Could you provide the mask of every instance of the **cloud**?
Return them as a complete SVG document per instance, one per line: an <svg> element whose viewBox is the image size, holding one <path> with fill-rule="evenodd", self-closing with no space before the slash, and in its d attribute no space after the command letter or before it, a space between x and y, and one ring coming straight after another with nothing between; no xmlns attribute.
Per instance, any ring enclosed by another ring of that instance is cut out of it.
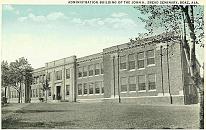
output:
<svg viewBox="0 0 206 130"><path fill-rule="evenodd" d="M85 20L85 23L90 26L95 26L101 24L103 24L104 23L101 18L95 18L91 19Z"/></svg>
<svg viewBox="0 0 206 130"><path fill-rule="evenodd" d="M16 9L11 5L4 5L3 8L3 10L12 12L13 13L17 15L21 14L20 13L20 11Z"/></svg>
<svg viewBox="0 0 206 130"><path fill-rule="evenodd" d="M63 19L61 18L65 19L68 18L61 12L54 12L47 15L47 17L48 20L52 20Z"/></svg>
<svg viewBox="0 0 206 130"><path fill-rule="evenodd" d="M113 17L99 18L95 18L85 19L78 17L69 17L64 14L65 13L59 12L53 12L46 15L36 15L32 13L28 14L28 16L23 17L19 17L18 20L20 22L31 21L41 23L48 23L49 21L64 20L68 20L69 18L69 22L73 25L77 25L78 26L80 25L86 27L94 27L96 28L101 26L101 28L105 28L122 29L131 29L135 27L137 27L137 23L133 20L130 18L123 17L129 15L125 13L111 13L113 14L109 15Z"/></svg>
<svg viewBox="0 0 206 130"><path fill-rule="evenodd" d="M114 17L118 17L116 18L127 16L128 14L120 12L121 13L114 13L110 16Z"/></svg>
<svg viewBox="0 0 206 130"><path fill-rule="evenodd" d="M3 8L4 6L4 10L11 11L15 10L13 9L15 8L11 5L4 5Z"/></svg>
<svg viewBox="0 0 206 130"><path fill-rule="evenodd" d="M101 28L105 28L122 29L131 29L137 27L137 23L133 20L129 18L119 18L113 17L109 17L107 18L96 18L88 19L74 18L69 22L73 22L71 23L78 25L82 25L86 27L88 26L91 27L99 27L99 29L101 25Z"/></svg>
<svg viewBox="0 0 206 130"><path fill-rule="evenodd" d="M17 20L21 22L26 22L24 21L30 20L34 22L39 22L43 23L44 22L53 21L61 19L67 19L67 17L61 12L53 12L47 15L36 15L32 13L31 13L27 16L23 17L19 17Z"/></svg>
<svg viewBox="0 0 206 130"><path fill-rule="evenodd" d="M18 21L23 22L27 20L29 18L25 17L20 17L19 16Z"/></svg>
<svg viewBox="0 0 206 130"><path fill-rule="evenodd" d="M15 10L15 14L19 15L20 13L21 12L17 10L16 12Z"/></svg>
<svg viewBox="0 0 206 130"><path fill-rule="evenodd" d="M28 15L28 18L36 22L45 22L46 21L46 17L42 15L38 16L35 15L31 13Z"/></svg>
<svg viewBox="0 0 206 130"><path fill-rule="evenodd" d="M74 18L70 21L75 24L79 24L84 25L85 23L82 19L78 18Z"/></svg>
<svg viewBox="0 0 206 130"><path fill-rule="evenodd" d="M105 23L111 25L113 28L118 29L119 28L120 29L125 28L126 30L126 28L130 29L136 27L137 27L137 26L136 22L131 19L127 18L107 18L103 21L105 21Z"/></svg>

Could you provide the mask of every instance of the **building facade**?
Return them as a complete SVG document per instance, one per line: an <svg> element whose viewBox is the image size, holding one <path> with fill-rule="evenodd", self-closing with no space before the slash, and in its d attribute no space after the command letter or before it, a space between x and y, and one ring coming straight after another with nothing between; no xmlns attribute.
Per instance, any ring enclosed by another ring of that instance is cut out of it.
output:
<svg viewBox="0 0 206 130"><path fill-rule="evenodd" d="M129 102L143 104L161 103L165 104L192 104L198 102L198 94L197 89L189 82L191 81L190 72L187 55L182 46L181 36L167 35L162 34L157 36L141 39L136 41L132 40L130 42L123 44L106 48L100 53L95 54L79 58L73 56L46 63L44 67L33 70L33 81L29 92L29 102L36 102L45 101L50 102L65 101L74 102L89 101L120 102ZM10 96L10 101L15 101L15 96ZM46 83L48 87L45 88ZM12 95L12 91L10 91L11 95Z"/></svg>

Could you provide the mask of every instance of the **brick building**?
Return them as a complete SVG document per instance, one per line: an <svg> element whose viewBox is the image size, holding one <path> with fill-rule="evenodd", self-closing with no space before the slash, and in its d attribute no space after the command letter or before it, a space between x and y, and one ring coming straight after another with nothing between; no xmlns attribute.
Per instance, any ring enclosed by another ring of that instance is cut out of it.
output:
<svg viewBox="0 0 206 130"><path fill-rule="evenodd" d="M198 90L190 83L191 79L188 65L187 54L182 47L181 37L179 36L161 34L161 35L151 37L142 39L131 40L130 42L123 44L106 48L100 53L95 54L79 58L73 56L46 63L44 67L33 70L33 82L30 89L29 94L27 93L30 102L39 102L41 99L48 102L65 101L94 101L117 102L121 99L121 102L130 102L142 104L162 103L170 104L171 102L174 104L192 104L198 102ZM10 101L15 101L16 96L10 96ZM45 88L46 81L48 81L48 88ZM11 90L11 95L13 94Z"/></svg>

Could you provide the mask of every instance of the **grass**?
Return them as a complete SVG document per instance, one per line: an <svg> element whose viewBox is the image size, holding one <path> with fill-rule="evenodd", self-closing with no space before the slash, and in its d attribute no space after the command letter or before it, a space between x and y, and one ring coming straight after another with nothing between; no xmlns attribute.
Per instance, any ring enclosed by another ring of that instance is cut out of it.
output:
<svg viewBox="0 0 206 130"><path fill-rule="evenodd" d="M150 128L162 128L171 128L198 129L199 121L199 108L197 105L187 106L174 106L170 105L166 106L139 105L131 104L91 103L57 103L53 104L47 103L38 103L34 104L30 104L20 109L13 112L12 116L8 116L7 118L2 118L2 128L39 128L87 128L89 129L94 128L98 129L103 128L111 128L109 129L118 128L127 129ZM2 115L4 114L4 110L2 110Z"/></svg>

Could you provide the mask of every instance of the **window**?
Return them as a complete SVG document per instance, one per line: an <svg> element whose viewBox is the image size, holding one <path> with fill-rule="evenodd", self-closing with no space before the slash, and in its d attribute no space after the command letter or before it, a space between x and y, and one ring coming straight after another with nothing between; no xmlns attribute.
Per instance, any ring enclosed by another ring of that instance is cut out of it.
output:
<svg viewBox="0 0 206 130"><path fill-rule="evenodd" d="M62 80L62 71L60 70L61 71L56 71L56 80Z"/></svg>
<svg viewBox="0 0 206 130"><path fill-rule="evenodd" d="M51 96L51 87L49 87L48 92L48 96Z"/></svg>
<svg viewBox="0 0 206 130"><path fill-rule="evenodd" d="M39 83L42 83L42 75L40 75L39 78Z"/></svg>
<svg viewBox="0 0 206 130"><path fill-rule="evenodd" d="M78 95L82 95L82 84L78 84Z"/></svg>
<svg viewBox="0 0 206 130"><path fill-rule="evenodd" d="M99 75L100 73L100 64L98 63L96 64L95 65L95 75Z"/></svg>
<svg viewBox="0 0 206 130"><path fill-rule="evenodd" d="M36 78L34 76L32 79L32 83L35 84L36 82Z"/></svg>
<svg viewBox="0 0 206 130"><path fill-rule="evenodd" d="M83 87L84 89L84 95L88 94L87 93L87 83L84 83Z"/></svg>
<svg viewBox="0 0 206 130"><path fill-rule="evenodd" d="M39 81L39 76L37 76L36 78L36 82L38 85Z"/></svg>
<svg viewBox="0 0 206 130"><path fill-rule="evenodd" d="M70 85L66 85L66 95L70 95Z"/></svg>
<svg viewBox="0 0 206 130"><path fill-rule="evenodd" d="M50 81L51 79L51 73L47 73L47 80Z"/></svg>
<svg viewBox="0 0 206 130"><path fill-rule="evenodd" d="M42 90L39 90L39 97L42 97Z"/></svg>
<svg viewBox="0 0 206 130"><path fill-rule="evenodd" d="M78 77L82 77L82 68L80 68L82 67L78 68Z"/></svg>
<svg viewBox="0 0 206 130"><path fill-rule="evenodd" d="M38 89L36 89L36 97L39 97L38 93Z"/></svg>
<svg viewBox="0 0 206 130"><path fill-rule="evenodd" d="M136 83L135 76L130 76L129 79L129 91L136 91Z"/></svg>
<svg viewBox="0 0 206 130"><path fill-rule="evenodd" d="M139 91L146 90L145 79L145 75L139 75L138 78L138 83Z"/></svg>
<svg viewBox="0 0 206 130"><path fill-rule="evenodd" d="M147 53L147 65L155 64L154 57L154 50L148 50Z"/></svg>
<svg viewBox="0 0 206 130"><path fill-rule="evenodd" d="M44 73L43 78L43 82L47 79L44 77L46 77Z"/></svg>
<svg viewBox="0 0 206 130"><path fill-rule="evenodd" d="M14 91L12 91L12 98L15 98L14 93Z"/></svg>
<svg viewBox="0 0 206 130"><path fill-rule="evenodd" d="M43 96L45 96L45 90L42 90Z"/></svg>
<svg viewBox="0 0 206 130"><path fill-rule="evenodd" d="M155 74L149 74L148 77L148 82L149 90L153 90L156 89L155 80Z"/></svg>
<svg viewBox="0 0 206 130"><path fill-rule="evenodd" d="M90 83L89 86L89 94L93 94L93 83Z"/></svg>
<svg viewBox="0 0 206 130"><path fill-rule="evenodd" d="M100 86L101 82L95 82L95 94L99 94L100 92Z"/></svg>
<svg viewBox="0 0 206 130"><path fill-rule="evenodd" d="M93 72L94 66L93 65L89 65L89 76L93 76Z"/></svg>
<svg viewBox="0 0 206 130"><path fill-rule="evenodd" d="M30 97L32 98L33 96L33 89L31 89Z"/></svg>
<svg viewBox="0 0 206 130"><path fill-rule="evenodd" d="M41 78L41 82L44 82L44 76L46 75L42 75Z"/></svg>
<svg viewBox="0 0 206 130"><path fill-rule="evenodd" d="M66 69L66 79L69 79L70 77L70 69Z"/></svg>
<svg viewBox="0 0 206 130"><path fill-rule="evenodd" d="M100 83L100 87L102 88L101 91L102 95L104 92L104 85L102 80Z"/></svg>
<svg viewBox="0 0 206 130"><path fill-rule="evenodd" d="M127 90L127 81L126 77L122 77L121 80L121 92L126 92Z"/></svg>
<svg viewBox="0 0 206 130"><path fill-rule="evenodd" d="M103 67L103 63L101 63L101 74L105 73L104 72Z"/></svg>
<svg viewBox="0 0 206 130"><path fill-rule="evenodd" d="M128 55L129 65L129 70L131 70L135 69L135 55L134 54L130 54Z"/></svg>
<svg viewBox="0 0 206 130"><path fill-rule="evenodd" d="M83 68L83 77L86 77L87 76L88 68L89 67L85 66Z"/></svg>
<svg viewBox="0 0 206 130"><path fill-rule="evenodd" d="M19 97L18 93L19 94L16 90L15 93L15 98L18 98Z"/></svg>
<svg viewBox="0 0 206 130"><path fill-rule="evenodd" d="M138 69L143 68L144 68L144 52L139 52L141 53L138 53L137 58L138 60L137 59Z"/></svg>
<svg viewBox="0 0 206 130"><path fill-rule="evenodd" d="M33 89L33 97L36 97L36 89Z"/></svg>
<svg viewBox="0 0 206 130"><path fill-rule="evenodd" d="M120 56L120 69L126 69L126 56Z"/></svg>

